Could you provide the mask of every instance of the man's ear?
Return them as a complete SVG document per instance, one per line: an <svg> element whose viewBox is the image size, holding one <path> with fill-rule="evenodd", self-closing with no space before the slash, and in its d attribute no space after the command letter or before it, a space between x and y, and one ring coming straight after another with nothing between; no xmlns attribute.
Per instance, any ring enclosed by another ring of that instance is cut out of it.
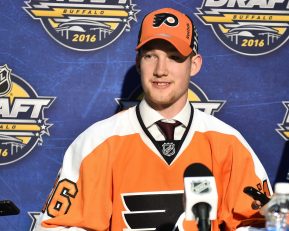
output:
<svg viewBox="0 0 289 231"><path fill-rule="evenodd" d="M190 75L193 76L194 76L200 71L202 64L202 56L199 54L197 54L191 57L191 71Z"/></svg>

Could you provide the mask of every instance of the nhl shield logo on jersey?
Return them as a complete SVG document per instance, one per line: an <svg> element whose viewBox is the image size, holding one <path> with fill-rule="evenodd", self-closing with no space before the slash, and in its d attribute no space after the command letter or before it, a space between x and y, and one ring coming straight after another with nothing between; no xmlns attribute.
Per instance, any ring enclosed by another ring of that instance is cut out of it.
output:
<svg viewBox="0 0 289 231"><path fill-rule="evenodd" d="M165 142L162 146L162 151L163 155L168 156L173 156L175 153L175 144L172 142Z"/></svg>
<svg viewBox="0 0 289 231"><path fill-rule="evenodd" d="M287 110L282 123L277 125L280 126L278 127L280 128L275 130L286 140L289 140L289 101L284 101L283 103Z"/></svg>
<svg viewBox="0 0 289 231"><path fill-rule="evenodd" d="M43 141L42 135L49 135L48 129L53 125L46 122L48 119L44 117L44 110L50 107L55 97L39 97L34 90L26 81L12 73L11 68L10 70L6 64L0 67L1 79L4 83L1 94L0 103L0 165L4 165L12 163L22 158L32 151L37 144L41 145Z"/></svg>
<svg viewBox="0 0 289 231"><path fill-rule="evenodd" d="M31 0L24 3L28 6L23 7L26 12L35 20L40 20L44 28L53 39L62 45L73 50L86 51L98 50L108 45L117 39L125 30L130 32L130 21L137 21L136 14L140 11L135 9L136 4L132 4L132 0L48 0Z"/></svg>
<svg viewBox="0 0 289 231"><path fill-rule="evenodd" d="M206 25L210 26L220 41L229 48L234 51L241 54L254 56L267 54L282 46L289 39L288 22L289 5L287 0L273 0L265 1L249 0L245 1L229 0L203 0L202 7L198 8L199 13L194 14Z"/></svg>

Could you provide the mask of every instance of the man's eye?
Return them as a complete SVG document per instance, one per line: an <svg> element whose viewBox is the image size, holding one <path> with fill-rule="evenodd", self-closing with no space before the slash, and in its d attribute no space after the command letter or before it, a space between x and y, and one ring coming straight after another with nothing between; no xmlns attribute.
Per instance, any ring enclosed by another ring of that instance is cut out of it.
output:
<svg viewBox="0 0 289 231"><path fill-rule="evenodd" d="M143 57L145 59L154 59L156 56L152 54L147 53L149 54L144 54Z"/></svg>
<svg viewBox="0 0 289 231"><path fill-rule="evenodd" d="M170 55L170 59L175 60L173 61L178 61L178 62L182 60L182 58L181 57L176 55L172 55L171 57Z"/></svg>
<svg viewBox="0 0 289 231"><path fill-rule="evenodd" d="M152 57L153 56L149 54L145 54L144 57L145 58L147 59Z"/></svg>
<svg viewBox="0 0 289 231"><path fill-rule="evenodd" d="M179 55L172 55L171 54L170 59L176 62L181 63L185 61L185 57L183 57Z"/></svg>

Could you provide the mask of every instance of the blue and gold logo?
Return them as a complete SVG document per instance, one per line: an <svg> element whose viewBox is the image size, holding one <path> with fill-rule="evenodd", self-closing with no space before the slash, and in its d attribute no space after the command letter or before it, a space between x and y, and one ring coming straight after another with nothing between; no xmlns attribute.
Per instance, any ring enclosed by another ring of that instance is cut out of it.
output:
<svg viewBox="0 0 289 231"><path fill-rule="evenodd" d="M279 48L288 40L289 36L288 28L289 26L289 7L288 0L270 0L266 1L254 0L239 1L235 0L204 0L202 7L198 8L199 13L195 14L204 24L210 26L220 41L229 48L234 51L241 54L254 56L267 54Z"/></svg>
<svg viewBox="0 0 289 231"><path fill-rule="evenodd" d="M44 110L50 107L55 97L46 97L38 96L32 87L23 79L12 73L12 71L6 64L0 67L0 146L0 165L4 165L12 163L22 158L31 152L37 144L42 146L43 140L43 135L49 135L48 129L53 125L46 122L48 119L44 117Z"/></svg>
<svg viewBox="0 0 289 231"><path fill-rule="evenodd" d="M283 105L285 106L287 110L284 117L283 122L280 124L278 124L279 127L280 128L275 130L286 140L289 140L289 101L283 101Z"/></svg>
<svg viewBox="0 0 289 231"><path fill-rule="evenodd" d="M30 14L33 19L40 20L43 26L50 36L59 43L64 46L71 49L81 51L89 51L101 49L116 40L125 30L130 32L130 21L137 21L136 14L140 11L133 8L137 5L132 4L132 0L48 0L30 0L23 9Z"/></svg>

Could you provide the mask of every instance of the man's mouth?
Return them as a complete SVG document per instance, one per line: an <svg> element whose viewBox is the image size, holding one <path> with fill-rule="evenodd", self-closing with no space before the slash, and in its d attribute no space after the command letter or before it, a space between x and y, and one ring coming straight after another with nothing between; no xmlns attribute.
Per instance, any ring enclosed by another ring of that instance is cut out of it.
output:
<svg viewBox="0 0 289 231"><path fill-rule="evenodd" d="M171 82L158 82L154 81L153 84L159 87L165 87L171 84L169 83Z"/></svg>

